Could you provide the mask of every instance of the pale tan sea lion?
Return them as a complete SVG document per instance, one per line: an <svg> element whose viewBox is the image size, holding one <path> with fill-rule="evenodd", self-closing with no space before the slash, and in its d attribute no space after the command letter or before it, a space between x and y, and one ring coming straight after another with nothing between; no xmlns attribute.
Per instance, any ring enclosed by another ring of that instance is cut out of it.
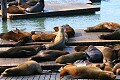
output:
<svg viewBox="0 0 120 80"><path fill-rule="evenodd" d="M15 67L9 68L5 70L2 74L2 76L25 76L34 75L41 74L42 73L42 69L40 65L40 64L35 61L27 61Z"/></svg>
<svg viewBox="0 0 120 80"><path fill-rule="evenodd" d="M51 50L57 50L55 49L59 50L64 48L65 46L65 41L66 43L65 36L65 32L63 27L59 26L59 31L58 31L53 43L54 44L47 44L45 45L46 49L51 49L49 50L53 49Z"/></svg>

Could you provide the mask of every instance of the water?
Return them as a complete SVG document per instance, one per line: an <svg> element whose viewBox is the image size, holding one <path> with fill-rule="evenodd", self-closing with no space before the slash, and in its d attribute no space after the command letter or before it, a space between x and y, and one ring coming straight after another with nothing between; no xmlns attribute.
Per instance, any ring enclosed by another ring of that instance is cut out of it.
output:
<svg viewBox="0 0 120 80"><path fill-rule="evenodd" d="M82 15L66 16L51 17L43 18L37 18L25 19L11 20L7 20L7 23L2 23L2 20L0 20L0 32L6 32L10 30L12 30L16 28L20 29L24 29L26 31L30 31L35 30L39 31L43 31L47 30L45 31L53 30L53 27L56 26L67 24L68 24L74 28L75 29L83 29L90 26L93 26L101 22L115 22L120 23L120 0L102 0L101 4L99 3L94 4L101 7L101 10L95 13L96 14ZM71 0L45 0L49 3L65 3ZM81 0L72 0L70 1L74 1L76 2Z"/></svg>

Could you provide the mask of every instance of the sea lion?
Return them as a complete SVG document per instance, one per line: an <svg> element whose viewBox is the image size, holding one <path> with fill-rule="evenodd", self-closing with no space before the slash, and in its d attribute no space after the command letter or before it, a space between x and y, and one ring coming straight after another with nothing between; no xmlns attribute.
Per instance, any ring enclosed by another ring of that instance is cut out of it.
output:
<svg viewBox="0 0 120 80"><path fill-rule="evenodd" d="M105 46L104 45L101 49L101 51L103 55L103 62L109 62L110 60L110 62L114 60L115 59L117 59L117 53L115 51L114 52L112 48Z"/></svg>
<svg viewBox="0 0 120 80"><path fill-rule="evenodd" d="M11 40L17 42L15 45L18 46L18 45L22 45L24 43L32 41L31 39L31 35L33 35L29 32L25 32L20 30L16 28L16 30L12 30L6 33L1 33L0 36L1 39L10 41Z"/></svg>
<svg viewBox="0 0 120 80"><path fill-rule="evenodd" d="M16 58L23 57L21 58L25 57L29 57L34 55L38 53L39 51L44 49L43 46L39 45L32 45L28 46L21 46L13 47L5 51L0 51L0 57L3 58Z"/></svg>
<svg viewBox="0 0 120 80"><path fill-rule="evenodd" d="M7 9L7 13L16 14L24 14L25 13L24 10L26 9L19 6L9 6Z"/></svg>
<svg viewBox="0 0 120 80"><path fill-rule="evenodd" d="M120 69L120 63L117 63L113 68L112 70L115 74L117 72L118 74L118 70L116 69Z"/></svg>
<svg viewBox="0 0 120 80"><path fill-rule="evenodd" d="M30 6L35 6L38 2L40 0L28 0L26 3Z"/></svg>
<svg viewBox="0 0 120 80"><path fill-rule="evenodd" d="M86 56L85 52L73 52L75 53L66 54L68 55L63 55L59 57L54 61L57 63L64 64L69 63L73 63L78 60L86 60Z"/></svg>
<svg viewBox="0 0 120 80"><path fill-rule="evenodd" d="M41 51L34 56L30 57L29 61L30 60L34 60L38 62L45 61L49 61L54 60L60 56L63 55L69 54L70 53L64 50L63 51L57 50L43 50Z"/></svg>
<svg viewBox="0 0 120 80"><path fill-rule="evenodd" d="M99 79L106 80L115 79L116 77L116 75L112 72L108 71L104 71L97 67L93 67L83 66L78 67L74 66L70 66L63 68L60 72L60 79L61 79L66 75L71 75L73 78L78 79Z"/></svg>
<svg viewBox="0 0 120 80"><path fill-rule="evenodd" d="M119 38L120 34L120 30L116 31L115 31L111 33L106 34L102 34L99 36L97 36L101 39L108 40L120 40L120 36Z"/></svg>
<svg viewBox="0 0 120 80"><path fill-rule="evenodd" d="M42 73L42 69L40 65L40 64L35 61L27 61L23 63L22 63L19 65L18 66L6 69L1 75L4 76L26 76L33 75L37 75Z"/></svg>
<svg viewBox="0 0 120 80"><path fill-rule="evenodd" d="M61 26L64 28L65 28L65 32L67 33L68 37L68 38L76 36L75 35L75 31L72 27L67 24ZM54 29L56 32L60 29L58 27L54 27Z"/></svg>
<svg viewBox="0 0 120 80"><path fill-rule="evenodd" d="M51 33L47 34L48 33L40 32L42 33L34 34L32 36L32 40L35 41L40 42L38 41L42 42L41 41L47 42L54 41L54 40L56 36L56 35Z"/></svg>
<svg viewBox="0 0 120 80"><path fill-rule="evenodd" d="M92 27L88 27L85 29L84 30L84 31L89 32L112 32L120 28L120 24L113 22L103 22L101 23L96 25Z"/></svg>
<svg viewBox="0 0 120 80"><path fill-rule="evenodd" d="M76 52L83 51L84 51L90 46L76 46L74 49Z"/></svg>
<svg viewBox="0 0 120 80"><path fill-rule="evenodd" d="M12 40L16 42L23 38L24 37L25 37L29 36L27 37L31 36L31 33L27 32L20 31L20 30L16 28L16 30L12 30L6 33L1 33L0 36L1 39L7 40L9 40L7 41Z"/></svg>
<svg viewBox="0 0 120 80"><path fill-rule="evenodd" d="M31 13L35 12L39 12L44 11L44 5L45 7L44 0L39 0L36 5L29 8L27 8L24 10Z"/></svg>
<svg viewBox="0 0 120 80"><path fill-rule="evenodd" d="M100 50L95 47L96 46L91 45L85 50L87 57L87 59L91 62L96 63L103 62L103 56Z"/></svg>
<svg viewBox="0 0 120 80"><path fill-rule="evenodd" d="M46 49L52 50L50 49L55 50L63 50L65 46L65 42L66 42L64 28L60 26L59 27L59 31L58 31L54 40L53 44L45 44Z"/></svg>

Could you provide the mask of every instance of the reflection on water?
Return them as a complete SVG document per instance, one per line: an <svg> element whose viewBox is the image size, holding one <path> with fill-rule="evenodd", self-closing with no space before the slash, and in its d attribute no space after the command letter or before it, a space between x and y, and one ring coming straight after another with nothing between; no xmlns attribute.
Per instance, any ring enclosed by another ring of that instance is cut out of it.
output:
<svg viewBox="0 0 120 80"><path fill-rule="evenodd" d="M66 24L68 24L74 28L75 29L81 29L91 26L93 26L101 22L111 21L115 22L120 23L120 19L119 17L120 13L119 9L120 11L120 4L119 6L120 0L102 0L101 4L95 4L101 7L101 10L95 13L96 14L82 15L66 16L51 17L41 18L35 18L27 19L11 20L7 20L7 22L6 23L2 23L1 19L0 22L0 32L6 32L8 31L16 28L21 29L25 29L27 31L38 30L36 31L41 30L39 31L48 30L46 31L50 30L54 30L53 29L54 26L58 26ZM80 1L78 0L45 0L54 3L54 1L60 1L64 2L71 1Z"/></svg>

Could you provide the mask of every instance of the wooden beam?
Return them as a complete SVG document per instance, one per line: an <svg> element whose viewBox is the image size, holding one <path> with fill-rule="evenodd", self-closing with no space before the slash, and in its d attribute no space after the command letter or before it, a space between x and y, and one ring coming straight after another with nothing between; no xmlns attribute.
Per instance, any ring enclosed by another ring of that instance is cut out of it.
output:
<svg viewBox="0 0 120 80"><path fill-rule="evenodd" d="M7 0L1 0L1 6L2 16L2 20L5 21L7 20Z"/></svg>

